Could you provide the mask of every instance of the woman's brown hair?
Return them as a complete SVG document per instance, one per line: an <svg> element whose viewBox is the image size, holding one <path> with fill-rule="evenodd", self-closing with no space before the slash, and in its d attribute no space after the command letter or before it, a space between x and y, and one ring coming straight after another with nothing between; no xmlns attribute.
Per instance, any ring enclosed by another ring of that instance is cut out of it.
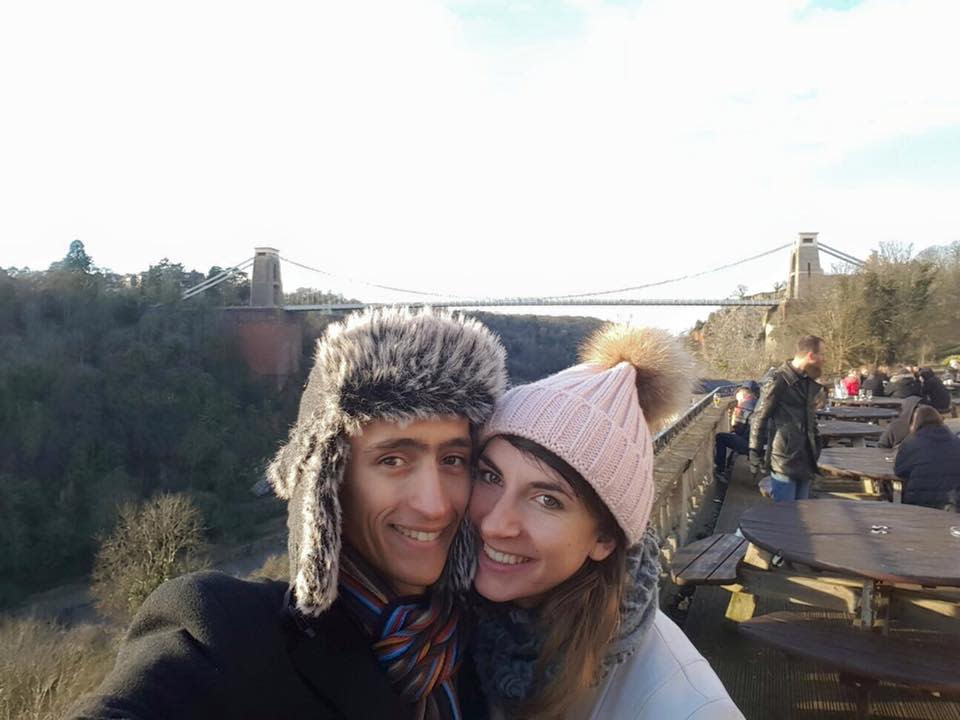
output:
<svg viewBox="0 0 960 720"><path fill-rule="evenodd" d="M597 675L605 648L614 638L620 623L620 605L626 580L626 537L608 508L582 475L560 457L532 441L516 436L501 436L517 449L554 470L564 478L598 523L601 536L615 538L615 548L608 557L599 562L588 559L575 574L549 592L539 611L544 640L537 662L535 674L535 693L516 709L516 717L534 720L553 720L562 716L571 699L590 686Z"/></svg>
<svg viewBox="0 0 960 720"><path fill-rule="evenodd" d="M943 420L939 411L932 407L924 405L918 405L915 410L910 428L910 433L914 434L923 427L942 424Z"/></svg>

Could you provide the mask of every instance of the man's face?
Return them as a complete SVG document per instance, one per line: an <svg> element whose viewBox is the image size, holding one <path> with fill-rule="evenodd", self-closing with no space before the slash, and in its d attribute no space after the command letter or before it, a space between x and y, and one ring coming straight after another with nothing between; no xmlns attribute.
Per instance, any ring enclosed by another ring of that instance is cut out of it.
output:
<svg viewBox="0 0 960 720"><path fill-rule="evenodd" d="M468 503L471 487L469 464L471 441L467 419L447 417L413 422L405 426L386 421L376 421L366 425L360 435L350 438L351 455L340 496L343 513L343 535L371 565L379 571L399 595L419 595L440 578L450 547Z"/></svg>
<svg viewBox="0 0 960 720"><path fill-rule="evenodd" d="M806 358L806 365L804 369L807 375L814 379L819 378L822 374L823 369L826 359L826 348L825 343L820 342L817 352L808 352Z"/></svg>

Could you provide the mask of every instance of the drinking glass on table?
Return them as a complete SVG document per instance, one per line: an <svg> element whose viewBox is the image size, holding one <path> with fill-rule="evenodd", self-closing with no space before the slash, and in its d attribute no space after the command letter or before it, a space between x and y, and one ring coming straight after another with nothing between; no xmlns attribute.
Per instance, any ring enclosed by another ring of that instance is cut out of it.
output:
<svg viewBox="0 0 960 720"><path fill-rule="evenodd" d="M873 390L868 388L865 392L865 397L869 400L873 398Z"/></svg>

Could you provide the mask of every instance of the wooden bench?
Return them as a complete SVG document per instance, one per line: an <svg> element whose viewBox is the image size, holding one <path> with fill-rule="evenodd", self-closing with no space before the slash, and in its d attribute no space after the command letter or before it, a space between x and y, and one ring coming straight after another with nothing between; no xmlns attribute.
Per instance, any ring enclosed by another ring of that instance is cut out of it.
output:
<svg viewBox="0 0 960 720"><path fill-rule="evenodd" d="M676 585L728 585L736 582L738 568L746 553L749 544L746 539L734 534L720 533L686 545L679 550L671 563L671 577Z"/></svg>
<svg viewBox="0 0 960 720"><path fill-rule="evenodd" d="M909 686L917 689L960 696L960 645L938 636L898 636L884 635L793 612L776 612L742 622L739 626L741 632L749 638L775 647L789 654L820 663L839 671L842 679L857 688L857 717L869 717L869 689L879 681Z"/></svg>

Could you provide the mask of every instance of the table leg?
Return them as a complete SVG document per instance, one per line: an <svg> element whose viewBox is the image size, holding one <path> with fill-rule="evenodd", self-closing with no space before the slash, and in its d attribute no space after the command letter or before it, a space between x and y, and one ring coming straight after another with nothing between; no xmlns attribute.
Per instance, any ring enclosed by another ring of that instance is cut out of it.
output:
<svg viewBox="0 0 960 720"><path fill-rule="evenodd" d="M864 581L861 598L860 615L855 624L859 625L860 629L867 631L878 631L885 635L889 633L889 622L890 600L889 595L881 591L879 584L874 581Z"/></svg>
<svg viewBox="0 0 960 720"><path fill-rule="evenodd" d="M860 617L859 620L861 629L868 631L872 630L876 619L876 584L872 581L864 581L861 599Z"/></svg>
<svg viewBox="0 0 960 720"><path fill-rule="evenodd" d="M898 504L902 503L902 483L899 479L891 481L892 489L892 502Z"/></svg>
<svg viewBox="0 0 960 720"><path fill-rule="evenodd" d="M754 615L756 607L756 598L750 593L742 591L738 591L731 594L725 615L727 619L737 622L741 622L751 619Z"/></svg>
<svg viewBox="0 0 960 720"><path fill-rule="evenodd" d="M841 671L839 674L840 684L849 687L854 691L855 695L856 708L855 713L855 718L869 718L871 715L871 691L878 685L877 681L863 677L850 675Z"/></svg>

